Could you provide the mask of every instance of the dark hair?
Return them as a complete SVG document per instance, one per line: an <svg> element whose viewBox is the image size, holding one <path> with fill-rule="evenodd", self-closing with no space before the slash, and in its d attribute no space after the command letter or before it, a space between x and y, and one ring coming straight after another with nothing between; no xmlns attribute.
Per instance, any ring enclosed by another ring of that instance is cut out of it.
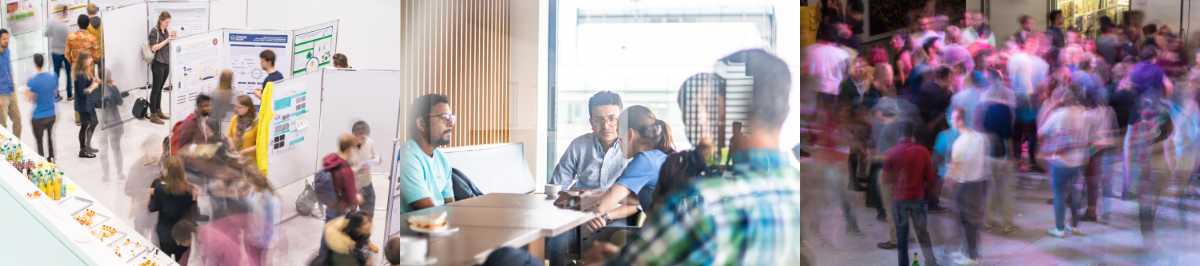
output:
<svg viewBox="0 0 1200 266"><path fill-rule="evenodd" d="M189 242L192 240L192 236L196 231L197 227L196 223L187 219L185 219L178 222L172 227L171 232L171 237L177 242Z"/></svg>
<svg viewBox="0 0 1200 266"><path fill-rule="evenodd" d="M763 127L767 129L780 129L789 113L789 97L792 87L791 72L785 62L771 53L761 49L750 49L740 51L725 58L741 58L746 66L745 74L751 77L753 82L752 86L753 90L748 112L752 121L761 122L756 124L752 123L752 128Z"/></svg>
<svg viewBox="0 0 1200 266"><path fill-rule="evenodd" d="M36 67L41 69L44 65L44 61L45 61L44 57L45 56L40 53L35 53L33 56L33 60Z"/></svg>
<svg viewBox="0 0 1200 266"><path fill-rule="evenodd" d="M363 224L368 222L369 216L363 213L363 211L354 211L344 215L347 222L346 227L341 230L355 242L355 250L362 248L369 243L369 234L361 234L357 228L362 227Z"/></svg>
<svg viewBox="0 0 1200 266"><path fill-rule="evenodd" d="M101 18L97 16L98 17L93 17L89 19L89 24L90 22L91 27L99 29L101 26Z"/></svg>
<svg viewBox="0 0 1200 266"><path fill-rule="evenodd" d="M211 97L205 94L199 94L196 99L196 106L199 106L204 103L210 102L212 99Z"/></svg>
<svg viewBox="0 0 1200 266"><path fill-rule="evenodd" d="M938 80L943 80L951 78L952 74L951 68L948 66L944 66L937 68L935 74L935 78Z"/></svg>
<svg viewBox="0 0 1200 266"><path fill-rule="evenodd" d="M1062 11L1060 10L1052 10L1047 13L1047 24L1052 25L1057 19L1062 18Z"/></svg>
<svg viewBox="0 0 1200 266"><path fill-rule="evenodd" d="M904 120L896 123L899 130L899 138L908 138L915 137L917 134L918 127L916 123L908 120Z"/></svg>
<svg viewBox="0 0 1200 266"><path fill-rule="evenodd" d="M1023 24L1033 19L1032 18L1032 17L1028 15L1021 15L1018 19L1019 24Z"/></svg>
<svg viewBox="0 0 1200 266"><path fill-rule="evenodd" d="M929 50L933 47L940 38L938 37L931 37L927 39L926 39L924 43L922 45L922 51L926 52L928 54L932 55Z"/></svg>
<svg viewBox="0 0 1200 266"><path fill-rule="evenodd" d="M588 108L589 118L593 113L593 109L600 106L609 105L615 105L619 108L623 108L623 104L621 99L619 95L613 92L607 90L598 92L589 98L588 103Z"/></svg>
<svg viewBox="0 0 1200 266"><path fill-rule="evenodd" d="M80 14L77 19L77 26L82 30L87 28L90 24L90 20L88 16L83 14Z"/></svg>
<svg viewBox="0 0 1200 266"><path fill-rule="evenodd" d="M392 265L397 265L401 264L402 260L401 255L402 249L399 237L391 237L385 242L384 251L384 256L388 262Z"/></svg>
<svg viewBox="0 0 1200 266"><path fill-rule="evenodd" d="M275 53L271 50L263 50L259 55L260 59L264 60L271 64L271 66L275 66L276 61L276 57Z"/></svg>
<svg viewBox="0 0 1200 266"><path fill-rule="evenodd" d="M1157 31L1158 26L1156 24L1152 23L1143 26L1142 31L1144 35L1152 35L1156 33Z"/></svg>
<svg viewBox="0 0 1200 266"><path fill-rule="evenodd" d="M838 30L836 25L842 22L834 22L832 23L824 23L821 25L819 27L817 39L821 41L834 42L838 40L839 38Z"/></svg>
<svg viewBox="0 0 1200 266"><path fill-rule="evenodd" d="M976 52L976 53L973 59L976 62L975 67L976 70L983 70L988 68L985 62L985 59L993 54L993 50L988 48L984 48Z"/></svg>
<svg viewBox="0 0 1200 266"><path fill-rule="evenodd" d="M651 110L644 106L640 105L635 105L628 108L622 115L625 118L629 132L635 132L639 135L641 144L653 146L656 149L668 154L675 152L672 142L670 128L664 121L657 119Z"/></svg>
<svg viewBox="0 0 1200 266"><path fill-rule="evenodd" d="M340 53L337 53L333 55L333 63L335 67L347 68L351 67L348 64L348 59L344 54Z"/></svg>
<svg viewBox="0 0 1200 266"><path fill-rule="evenodd" d="M990 25L985 23L978 26L977 33L978 38L984 38L991 35L992 33L990 26Z"/></svg>
<svg viewBox="0 0 1200 266"><path fill-rule="evenodd" d="M11 33L6 29L0 29L0 36L6 35Z"/></svg>
<svg viewBox="0 0 1200 266"><path fill-rule="evenodd" d="M419 122L425 125L427 131L429 127L429 116L434 106L444 103L449 104L450 102L447 96L440 94L427 94L417 98L411 107L410 113L410 123L409 138L414 139L422 135L417 126ZM427 138L429 136L423 136Z"/></svg>
<svg viewBox="0 0 1200 266"><path fill-rule="evenodd" d="M1149 46L1145 47L1140 50L1138 56L1138 60L1142 61L1155 59L1157 56L1157 51L1158 50L1153 47Z"/></svg>
<svg viewBox="0 0 1200 266"><path fill-rule="evenodd" d="M367 122L362 120L358 120L358 121L353 122L351 132L356 135L363 134L363 135L370 134L370 127L368 123Z"/></svg>

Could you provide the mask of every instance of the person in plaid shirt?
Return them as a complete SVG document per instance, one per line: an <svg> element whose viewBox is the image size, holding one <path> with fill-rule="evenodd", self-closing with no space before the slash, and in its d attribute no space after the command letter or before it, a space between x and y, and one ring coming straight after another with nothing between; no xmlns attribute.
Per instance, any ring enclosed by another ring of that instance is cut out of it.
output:
<svg viewBox="0 0 1200 266"><path fill-rule="evenodd" d="M802 257L800 211L800 182L798 169L789 166L783 152L778 149L780 129L788 113L788 96L791 85L790 75L785 62L765 51L756 49L740 51L726 58L740 58L747 62L747 73L753 73L753 103L743 150L736 152L732 178L699 179L671 194L664 203L649 212L651 223L644 226L639 234L616 255L617 248L610 244L596 244L585 256L585 264L598 264L607 260L608 265L674 265L678 264L757 265L807 265L808 261Z"/></svg>

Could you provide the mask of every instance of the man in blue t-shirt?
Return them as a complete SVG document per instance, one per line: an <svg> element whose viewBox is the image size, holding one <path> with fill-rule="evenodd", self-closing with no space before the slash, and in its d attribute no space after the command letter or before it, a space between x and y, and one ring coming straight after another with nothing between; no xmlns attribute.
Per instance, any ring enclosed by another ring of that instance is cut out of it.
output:
<svg viewBox="0 0 1200 266"><path fill-rule="evenodd" d="M284 78L281 72L278 71L275 66L276 56L274 52L270 50L264 50L259 54L260 60L260 65L264 72L268 73L261 84L260 89L254 92L257 97L261 99L263 90L265 90L267 83L280 81Z"/></svg>
<svg viewBox="0 0 1200 266"><path fill-rule="evenodd" d="M451 168L443 153L436 148L449 144L456 124L456 117L446 96L438 94L430 94L418 97L410 113L409 138L403 150L398 156L398 161L401 197L403 201L401 205L402 212L418 210L446 204L454 201Z"/></svg>
<svg viewBox="0 0 1200 266"><path fill-rule="evenodd" d="M33 112L31 118L31 122L36 140L39 154L51 161L55 158L52 129L56 119L55 105L57 98L58 78L54 74L44 71L45 59L42 54L34 54L33 59L35 67L34 69L35 75L27 81L27 85L29 89L28 97L34 104ZM43 153L43 133L45 134L47 143L45 144L48 148L48 153Z"/></svg>

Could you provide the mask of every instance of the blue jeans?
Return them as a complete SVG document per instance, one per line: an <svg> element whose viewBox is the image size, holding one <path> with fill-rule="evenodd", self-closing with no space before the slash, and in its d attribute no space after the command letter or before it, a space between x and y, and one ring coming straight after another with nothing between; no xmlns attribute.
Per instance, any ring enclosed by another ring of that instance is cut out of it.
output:
<svg viewBox="0 0 1200 266"><path fill-rule="evenodd" d="M916 235L926 261L924 265L937 265L933 251L930 236L926 226L927 224L927 210L925 200L917 199L919 200L898 200L894 202L893 216L896 226L896 233L897 249L899 256L899 266L909 266L908 244L909 226L910 218L916 231Z"/></svg>
<svg viewBox="0 0 1200 266"><path fill-rule="evenodd" d="M57 77L61 77L65 76L66 88L68 98L73 97L73 87L71 71L71 66L67 61L65 55L57 53L54 53L51 55L54 72ZM60 70L62 70L65 69L65 75L60 74Z"/></svg>
<svg viewBox="0 0 1200 266"><path fill-rule="evenodd" d="M519 266L523 265L527 266L542 265L542 260L521 249L510 247L501 247L491 252L482 265L487 266L495 265L512 266Z"/></svg>
<svg viewBox="0 0 1200 266"><path fill-rule="evenodd" d="M1079 190L1075 188L1074 184L1081 173L1081 166L1066 166L1052 162L1050 172L1052 179L1053 200L1055 224L1057 230L1065 230L1065 219L1067 208L1070 208L1071 216L1071 226L1078 226L1078 211L1081 207L1080 201L1081 197ZM1069 207L1064 205L1069 203Z"/></svg>

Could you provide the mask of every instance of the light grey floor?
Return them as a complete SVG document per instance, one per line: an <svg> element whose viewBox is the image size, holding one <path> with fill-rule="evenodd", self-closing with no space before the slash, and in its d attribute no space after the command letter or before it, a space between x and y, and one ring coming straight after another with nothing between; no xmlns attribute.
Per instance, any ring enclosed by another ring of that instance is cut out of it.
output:
<svg viewBox="0 0 1200 266"><path fill-rule="evenodd" d="M146 211L146 203L149 193L148 188L156 173L140 170L143 156L158 156L158 149L145 149L159 144L168 133L168 125L156 125L146 121L130 120L118 125L100 125L92 144L100 151L97 158L89 159L78 158L78 126L74 125L73 104L65 100L58 103L58 116L53 136L58 163L67 175L128 223L144 235L152 237L154 216ZM321 238L323 220L311 217L293 217L283 221L277 228L277 239L268 256L273 265L305 265L315 254ZM380 195L378 201L374 224L373 243L382 246L386 185L376 185L376 195ZM31 104L21 101L23 131L22 139L30 145L36 145L29 119ZM120 107L124 116L128 117L133 100L146 95L146 91L135 91L126 100L125 106ZM377 176L374 184L387 184L386 177ZM280 197L283 204L293 204L293 199ZM117 141L111 144L104 141L110 137Z"/></svg>
<svg viewBox="0 0 1200 266"><path fill-rule="evenodd" d="M985 231L981 233L981 265L1200 265L1200 241L1196 237L1200 225L1193 210L1188 229L1181 228L1174 206L1160 207L1156 226L1166 236L1162 245L1169 255L1148 256L1142 253L1142 241L1137 218L1137 201L1111 200L1112 208L1111 220L1106 223L1082 222L1079 229L1085 234L1061 239L1048 236L1046 232L1054 223L1052 206L1045 202L1052 197L1048 185L1038 182L1028 182L1029 186L1016 189L1016 223L1022 229L1008 235ZM818 171L824 168L811 162L802 162L806 200L815 200L817 208L807 209L805 241L812 251L817 265L897 265L897 250L877 249L876 244L887 240L888 224L875 220L875 210L865 208L863 193L850 191L854 210L863 233L862 237L847 234L840 209L834 202L814 198L824 187ZM928 224L940 265L952 265L949 254L959 250L963 238L957 212L952 209L946 213L930 214ZM806 227L815 219L821 219L821 228L815 231ZM913 240L908 253L920 252L919 246ZM845 164L833 165L841 173L845 173ZM944 192L943 199L947 206L953 206L952 201L944 199L950 192ZM1194 211L1198 206L1194 201L1191 206ZM1045 177L1038 175L1031 175L1035 179Z"/></svg>

